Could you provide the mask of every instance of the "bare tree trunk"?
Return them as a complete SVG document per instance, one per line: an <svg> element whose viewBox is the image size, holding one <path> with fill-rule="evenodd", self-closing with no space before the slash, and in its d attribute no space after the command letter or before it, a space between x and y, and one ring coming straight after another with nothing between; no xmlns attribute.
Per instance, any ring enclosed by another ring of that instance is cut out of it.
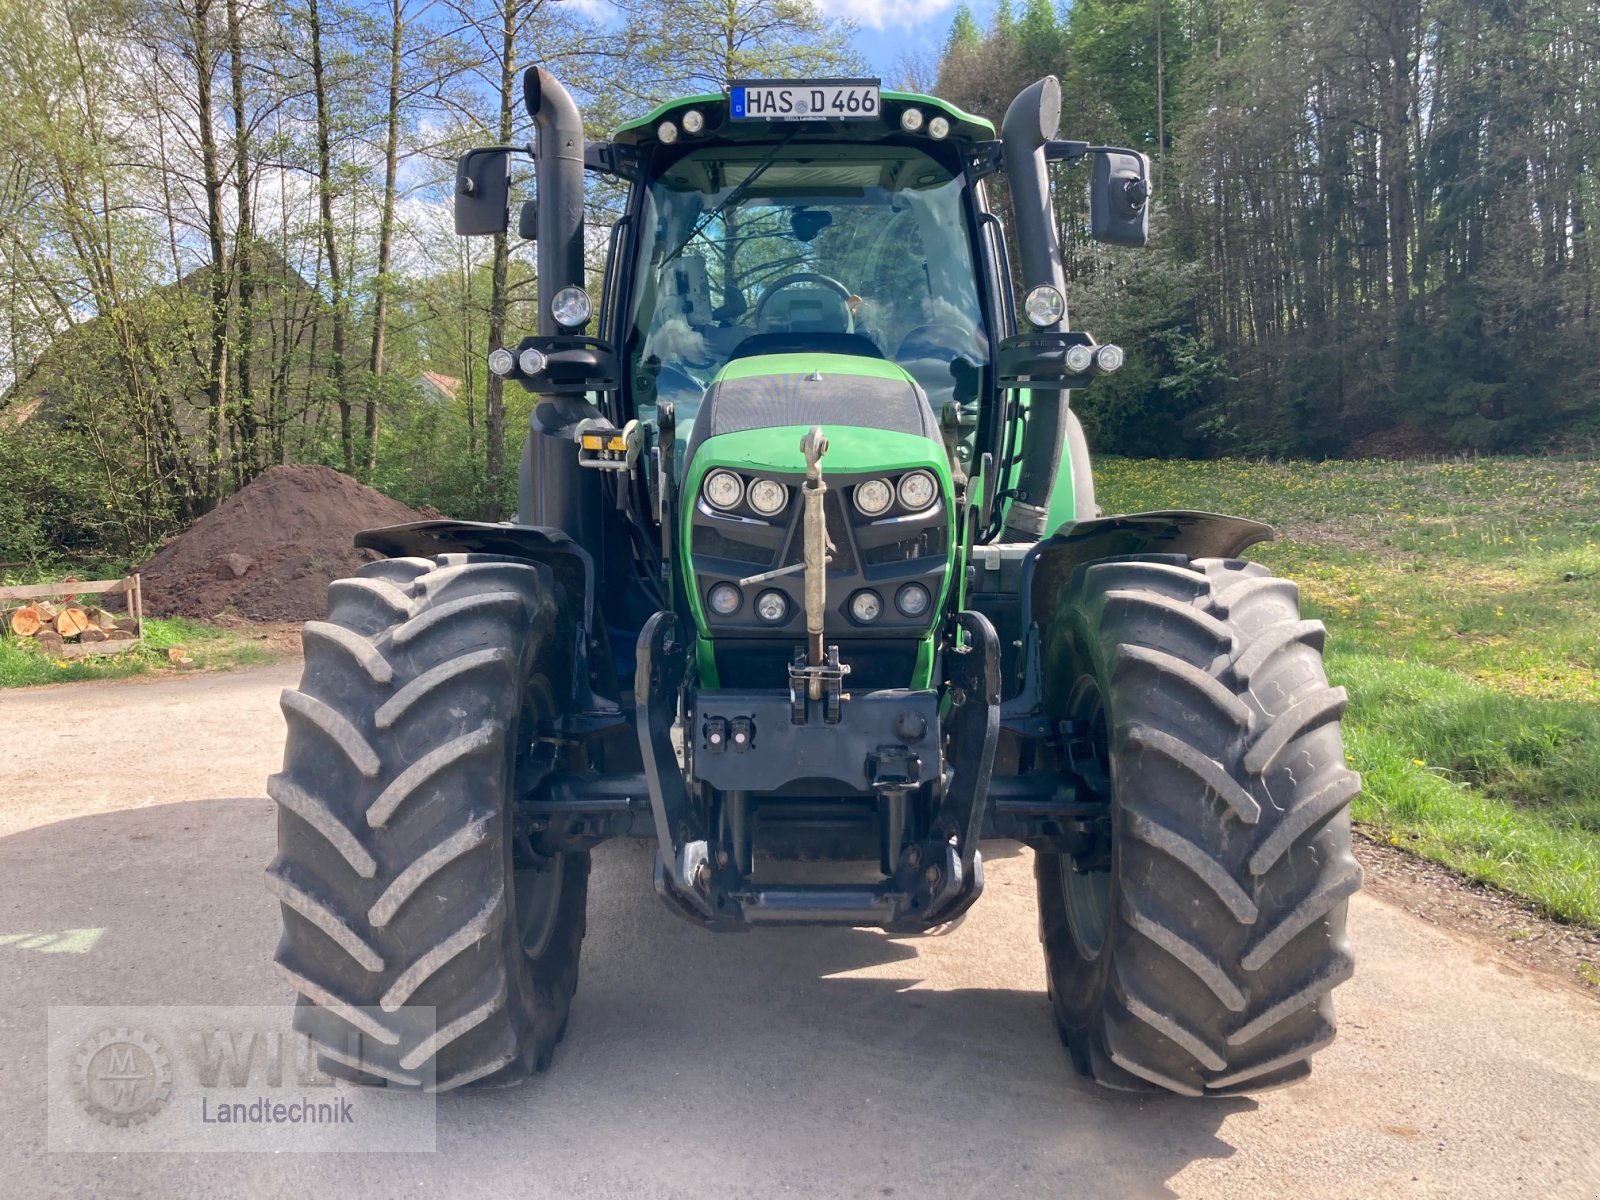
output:
<svg viewBox="0 0 1600 1200"><path fill-rule="evenodd" d="M243 41L238 0L227 0L227 24L232 108L234 125L234 180L237 215L235 246L237 285L237 370L238 390L235 402L235 426L237 443L234 448L235 469L240 484L247 483L262 468L253 374L255 345L253 256L254 240L249 150L249 130L245 96Z"/></svg>
<svg viewBox="0 0 1600 1200"><path fill-rule="evenodd" d="M388 64L389 71L384 149L385 168L375 285L375 300L369 369L374 378L384 374L386 329L389 298L389 270L392 252L397 186L397 166L399 143L399 113L405 28L405 0L391 0L391 21ZM378 422L377 391L375 386L368 390L365 410L366 470L369 478L376 467Z"/></svg>
<svg viewBox="0 0 1600 1200"><path fill-rule="evenodd" d="M1394 320L1397 326L1405 324L1409 300L1410 186L1409 140L1408 136L1410 71L1409 37L1411 28L1408 7L1400 0L1391 0L1388 10L1387 46L1391 72L1383 136L1389 222L1390 271L1393 287Z"/></svg>
<svg viewBox="0 0 1600 1200"><path fill-rule="evenodd" d="M332 154L332 115L323 45L323 25L318 0L307 0L314 101L316 114L316 138L320 225L328 270L331 304L331 364L335 397L340 419L340 440L343 469L348 475L356 473L352 423L352 406L347 389L345 353L346 349L346 319L345 288L333 211L334 189Z"/></svg>
<svg viewBox="0 0 1600 1200"><path fill-rule="evenodd" d="M490 372L487 380L485 396L485 459L487 486L484 502L487 519L499 519L498 484L504 465L504 427L503 378ZM520 17L521 0L503 0L501 36L498 137L502 144L509 143L513 135L515 107L517 96L515 37ZM505 337L508 303L509 245L507 235L503 233L494 236L487 347L491 350L502 345ZM539 280L539 303L547 303L545 281Z"/></svg>
<svg viewBox="0 0 1600 1200"><path fill-rule="evenodd" d="M210 261L209 364L207 378L207 401L205 503L214 505L222 496L220 476L224 452L223 433L227 397L230 309L230 289L222 200L223 182L213 116L213 70L216 64L211 41L212 0L195 0L191 11L196 93L196 122L199 139Z"/></svg>
<svg viewBox="0 0 1600 1200"><path fill-rule="evenodd" d="M1165 117L1164 15L1162 0L1154 0L1155 28L1157 146L1156 151L1156 192L1159 197L1166 148Z"/></svg>

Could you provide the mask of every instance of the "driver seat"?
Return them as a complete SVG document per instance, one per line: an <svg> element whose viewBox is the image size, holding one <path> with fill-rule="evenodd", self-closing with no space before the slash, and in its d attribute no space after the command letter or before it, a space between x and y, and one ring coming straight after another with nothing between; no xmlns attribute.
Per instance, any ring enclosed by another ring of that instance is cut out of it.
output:
<svg viewBox="0 0 1600 1200"><path fill-rule="evenodd" d="M759 333L848 333L851 328L851 316L845 300L830 289L795 286L779 291L762 309Z"/></svg>

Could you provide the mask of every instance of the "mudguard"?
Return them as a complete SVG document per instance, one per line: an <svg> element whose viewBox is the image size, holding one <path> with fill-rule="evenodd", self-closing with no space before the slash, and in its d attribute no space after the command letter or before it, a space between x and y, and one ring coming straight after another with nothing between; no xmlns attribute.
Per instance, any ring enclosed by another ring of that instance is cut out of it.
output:
<svg viewBox="0 0 1600 1200"><path fill-rule="evenodd" d="M389 557L417 556L426 557L447 553L485 553L517 557L545 564L569 595L582 598L585 625L591 627L594 602L593 561L588 552L561 530L508 523L475 522L437 519L361 531L354 539L355 545Z"/></svg>
<svg viewBox="0 0 1600 1200"><path fill-rule="evenodd" d="M1097 560L1128 556L1173 554L1191 557L1235 557L1252 545L1275 538L1275 531L1268 525L1244 518L1191 510L1166 510L1069 522L1027 554L1022 567L1022 629L1049 618L1063 586L1078 567Z"/></svg>
<svg viewBox="0 0 1600 1200"><path fill-rule="evenodd" d="M613 697L616 688L605 624L597 615L593 559L581 545L559 529L504 523L474 522L443 519L416 522L360 531L353 544L388 557L427 557L450 553L484 553L518 558L546 565L567 596L581 605L577 612L565 611L562 616L573 637L575 699L583 709L595 708L595 695Z"/></svg>

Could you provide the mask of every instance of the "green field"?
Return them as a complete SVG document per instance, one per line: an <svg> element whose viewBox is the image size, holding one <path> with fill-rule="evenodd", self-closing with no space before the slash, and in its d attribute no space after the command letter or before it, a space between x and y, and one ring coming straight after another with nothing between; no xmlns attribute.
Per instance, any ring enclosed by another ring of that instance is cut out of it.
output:
<svg viewBox="0 0 1600 1200"><path fill-rule="evenodd" d="M1095 464L1099 500L1108 512L1174 507L1206 509L1261 519L1277 527L1280 540L1251 550L1251 556L1299 582L1306 615L1323 619L1329 629L1328 671L1352 696L1345 727L1348 755L1367 785L1353 812L1371 834L1530 900L1551 917L1600 927L1600 462L1504 459L1426 464L1369 461L1320 463L1190 462L1105 459Z"/></svg>
<svg viewBox="0 0 1600 1200"><path fill-rule="evenodd" d="M145 620L145 646L118 654L58 660L40 652L30 644L5 634L0 634L0 688L92 680L112 679L174 669L167 656L167 649L180 646L194 661L194 669L220 669L256 665L274 660L274 655L258 643L232 631L181 618Z"/></svg>

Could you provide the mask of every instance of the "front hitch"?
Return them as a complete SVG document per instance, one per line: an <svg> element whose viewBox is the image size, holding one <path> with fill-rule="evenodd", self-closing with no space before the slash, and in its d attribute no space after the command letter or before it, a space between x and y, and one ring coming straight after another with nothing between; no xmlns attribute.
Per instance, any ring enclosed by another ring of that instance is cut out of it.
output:
<svg viewBox="0 0 1600 1200"><path fill-rule="evenodd" d="M801 448L806 464L806 474L802 489L804 508L804 598L807 632L807 667L816 668L824 662L824 627L826 604L826 569L829 549L824 506L827 485L823 479L821 461L828 448L828 441L820 426L814 426L802 439ZM821 698L820 681L813 676L807 698L814 701Z"/></svg>
<svg viewBox="0 0 1600 1200"><path fill-rule="evenodd" d="M808 722L812 703L822 702L824 723L836 724L841 720L844 678L851 668L840 662L838 646L825 646L826 574L832 548L826 529L825 500L827 487L823 478L821 461L829 446L821 426L813 426L800 442L806 465L806 475L802 485L803 531L804 601L808 642L789 669L791 718L796 725Z"/></svg>

